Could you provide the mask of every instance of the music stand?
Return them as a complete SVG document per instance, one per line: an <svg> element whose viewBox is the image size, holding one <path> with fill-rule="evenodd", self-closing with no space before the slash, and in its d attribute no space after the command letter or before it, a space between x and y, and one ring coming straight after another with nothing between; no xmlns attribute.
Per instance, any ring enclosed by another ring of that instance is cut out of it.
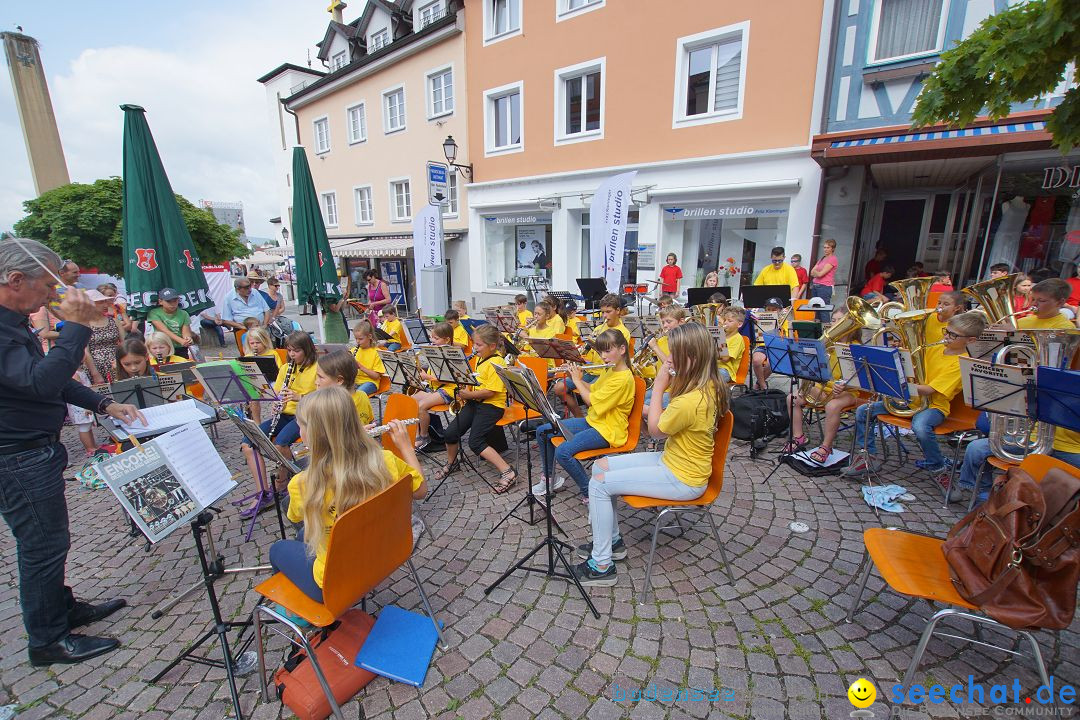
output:
<svg viewBox="0 0 1080 720"><path fill-rule="evenodd" d="M550 297L557 299L564 308L568 302L576 302L574 295L567 291L563 291L549 290L546 294Z"/></svg>
<svg viewBox="0 0 1080 720"><path fill-rule="evenodd" d="M488 324L487 319L476 319L470 318L468 319L459 320L460 324L464 327L468 335L471 337L476 328L482 325Z"/></svg>
<svg viewBox="0 0 1080 720"><path fill-rule="evenodd" d="M745 285L740 287L744 308L765 308L768 300L774 298L781 300L784 307L791 306L791 288L787 285Z"/></svg>
<svg viewBox="0 0 1080 720"><path fill-rule="evenodd" d="M870 404L888 396L906 402L911 400L906 375L899 349L852 344L850 348L860 387L874 393L875 397ZM865 416L864 433L864 450L869 441L871 420L869 410ZM866 477L868 485L873 485L872 477L873 473L868 456L866 466ZM879 509L874 505L875 514L880 517Z"/></svg>
<svg viewBox="0 0 1080 720"><path fill-rule="evenodd" d="M276 357L264 356L242 356L237 359L243 363L250 363L256 365L263 374L268 383L272 384L276 381L279 370L278 361Z"/></svg>
<svg viewBox="0 0 1080 720"><path fill-rule="evenodd" d="M554 537L550 498L546 507L546 535L540 543L516 562L483 591L487 596L506 579L517 570L542 574L547 577L568 579L573 582L595 618L599 619L600 615L581 583L574 574L564 552L574 551L570 545ZM562 431L562 427L549 402L531 370L496 366L496 371L505 384L508 395L525 407L526 419L530 410L543 417ZM532 498L531 449L527 444L527 467L528 483L526 489L526 498ZM546 566L540 567L526 564L544 548L548 549ZM551 478L547 477L545 497L551 498ZM528 501L523 499L499 524L512 515L521 504ZM556 556L564 569L564 573L556 569Z"/></svg>
<svg viewBox="0 0 1080 720"><path fill-rule="evenodd" d="M788 397L793 397L798 381L826 382L832 378L824 343L816 340L797 340L780 336L772 333L767 333L763 335L764 349L772 373L789 376L789 390ZM788 447L793 444L793 424L791 420L795 409L793 401L789 406ZM777 465L766 479L766 483L779 467L782 458L793 453L781 453L777 459ZM751 444L751 457L755 456L754 444Z"/></svg>
<svg viewBox="0 0 1080 720"><path fill-rule="evenodd" d="M1034 382L1036 368L996 364L961 355L960 359L960 371L963 379L962 388L965 401L972 409L1015 417L1030 418L1028 390L1030 385Z"/></svg>
<svg viewBox="0 0 1080 720"><path fill-rule="evenodd" d="M628 315L623 318L623 322L629 331L632 338L639 344L643 341L646 336L645 328L641 320L641 315Z"/></svg>
<svg viewBox="0 0 1080 720"><path fill-rule="evenodd" d="M452 345L444 346L426 346L421 348L424 358L428 361L430 374L436 378L439 383L448 383L473 387L479 384L461 348Z"/></svg>
<svg viewBox="0 0 1080 720"><path fill-rule="evenodd" d="M135 377L115 381L110 384L110 392L115 402L119 404L134 404L140 409L161 406L173 399L178 387L171 382L167 382L168 389L163 392L160 380L156 377Z"/></svg>
<svg viewBox="0 0 1080 720"><path fill-rule="evenodd" d="M421 318L407 318L402 322L409 336L411 345L429 345L431 341L428 331L427 326Z"/></svg>
<svg viewBox="0 0 1080 720"><path fill-rule="evenodd" d="M555 338L545 339L537 338L530 340L531 347L538 357L554 360L561 361L559 364L573 363L578 364L587 364L586 359L582 357L576 345L571 342Z"/></svg>
<svg viewBox="0 0 1080 720"><path fill-rule="evenodd" d="M1075 431L1080 431L1080 371L1069 370L1045 366L1039 366L1036 371L1035 383L1029 386L1029 407L1033 409L1032 418L1040 422L1047 422L1053 425Z"/></svg>
<svg viewBox="0 0 1080 720"><path fill-rule="evenodd" d="M578 278L576 282L584 299L585 309L593 309L608 291L605 278Z"/></svg>
<svg viewBox="0 0 1080 720"><path fill-rule="evenodd" d="M730 304L732 293L731 287L701 287L697 288L687 288L687 308L697 305L708 304L711 302L710 298L717 293L722 294Z"/></svg>
<svg viewBox="0 0 1080 720"><path fill-rule="evenodd" d="M239 403L277 401L278 397L258 365L230 360L229 361L205 363L196 366L192 371L205 390L218 404L225 405Z"/></svg>
<svg viewBox="0 0 1080 720"><path fill-rule="evenodd" d="M503 306L484 308L485 317L488 323L492 324L502 332L511 334L517 331L519 327L517 317L514 311L508 307Z"/></svg>

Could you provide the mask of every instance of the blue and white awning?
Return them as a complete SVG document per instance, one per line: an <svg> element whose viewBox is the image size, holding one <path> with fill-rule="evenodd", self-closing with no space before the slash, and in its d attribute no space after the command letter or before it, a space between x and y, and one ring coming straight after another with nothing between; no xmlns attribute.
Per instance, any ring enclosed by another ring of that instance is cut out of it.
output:
<svg viewBox="0 0 1080 720"><path fill-rule="evenodd" d="M834 141L828 146L833 149L891 145L915 142L971 138L1011 134L1025 132L1045 131L1046 125L1044 121L1029 122L949 130L910 133L888 136Z"/></svg>

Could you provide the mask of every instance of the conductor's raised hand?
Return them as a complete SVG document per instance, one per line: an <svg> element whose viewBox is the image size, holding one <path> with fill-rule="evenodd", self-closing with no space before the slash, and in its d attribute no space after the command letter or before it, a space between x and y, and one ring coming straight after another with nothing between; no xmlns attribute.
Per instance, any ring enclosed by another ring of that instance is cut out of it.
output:
<svg viewBox="0 0 1080 720"><path fill-rule="evenodd" d="M74 287L69 287L59 307L60 314L65 321L86 325L101 317L101 313L90 299L84 290Z"/></svg>

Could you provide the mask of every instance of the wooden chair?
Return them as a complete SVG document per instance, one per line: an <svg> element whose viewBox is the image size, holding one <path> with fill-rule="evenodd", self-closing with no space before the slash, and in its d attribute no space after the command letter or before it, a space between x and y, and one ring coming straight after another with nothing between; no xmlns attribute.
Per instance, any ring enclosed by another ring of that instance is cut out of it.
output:
<svg viewBox="0 0 1080 720"><path fill-rule="evenodd" d="M945 507L948 506L950 491L955 480L960 458L960 449L964 441L978 434L976 422L980 413L966 404L962 393L958 393L951 401L949 415L933 431L938 438L949 436L949 442L953 444L953 456L949 482L944 490ZM881 430L881 425L911 429L911 419L898 417L887 413L876 416ZM898 432L895 436L898 456L902 462L904 452ZM884 448L884 437L882 432L880 439Z"/></svg>
<svg viewBox="0 0 1080 720"><path fill-rule="evenodd" d="M649 509L655 512L651 544L646 566L644 583L639 598L639 604L644 604L651 586L651 572L654 562L658 535L661 530L679 528L680 534L685 532L679 518L684 512L698 512L707 520L718 546L720 555L730 582L734 584L735 580L711 511L712 504L722 489L726 460L733 424L733 415L729 412L721 420L714 437L714 447L712 457L712 471L704 493L698 499L687 501L674 501L634 495L623 496L622 500L634 509ZM676 524L662 526L662 522L668 514L675 514ZM694 527L701 522L700 516L690 527Z"/></svg>
<svg viewBox="0 0 1080 720"><path fill-rule="evenodd" d="M410 556L413 548L410 514L412 501L410 482L404 480L395 483L378 494L341 515L331 528L324 571L323 602L316 602L299 589L280 571L254 588L257 593L319 629L329 626L403 565L407 565L417 588L424 609L433 622L442 648L448 647ZM312 661L312 668L328 700L334 716L340 720L344 718L306 635L297 625L273 607L259 603L252 614L256 638L258 661L264 701L270 701L266 681L263 628L291 640L295 636ZM264 625L268 621L285 626L291 633L280 630L274 625Z"/></svg>
<svg viewBox="0 0 1080 720"><path fill-rule="evenodd" d="M903 687L910 687L928 643L942 619L954 617L969 620L976 624L977 634L982 624L1004 632L1014 632L1027 641L1032 651L1042 683L1048 686L1049 680L1039 647L1031 633L1025 630L1014 630L978 612L979 608L961 597L952 582L948 564L942 550L943 539L909 532L895 528L870 528L864 531L864 569L847 614L847 622L852 622L872 569L876 567L883 580L893 590L903 595L950 605L932 615L925 627L902 681ZM1036 478L1042 477L1049 468L1060 468L1080 478L1080 470L1058 460L1042 455L1029 455L1019 466ZM1014 655L1019 653L983 642L981 636L971 639L955 633L944 636L995 648Z"/></svg>

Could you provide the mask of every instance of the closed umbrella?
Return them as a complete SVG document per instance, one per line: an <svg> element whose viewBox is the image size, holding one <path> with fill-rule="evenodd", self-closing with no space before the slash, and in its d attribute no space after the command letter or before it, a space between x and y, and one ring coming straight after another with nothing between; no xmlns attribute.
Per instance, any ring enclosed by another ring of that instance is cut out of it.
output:
<svg viewBox="0 0 1080 720"><path fill-rule="evenodd" d="M293 201L292 234L295 256L297 290L299 303L315 304L319 317L319 332L320 342L327 342L323 325L322 310L323 303L337 303L342 297L336 269L307 159L303 147L296 146L293 153Z"/></svg>
<svg viewBox="0 0 1080 720"><path fill-rule="evenodd" d="M157 302L157 291L166 287L176 289L181 295L180 306L192 316L214 305L201 265L145 118L145 110L139 106L126 104L119 107L124 111L122 233L125 262L124 279L129 298L128 311L142 318Z"/></svg>

